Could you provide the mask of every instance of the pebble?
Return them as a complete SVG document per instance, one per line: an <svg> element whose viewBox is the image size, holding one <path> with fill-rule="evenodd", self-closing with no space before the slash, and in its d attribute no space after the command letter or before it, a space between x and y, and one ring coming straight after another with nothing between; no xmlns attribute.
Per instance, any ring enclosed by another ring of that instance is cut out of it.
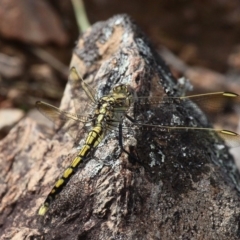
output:
<svg viewBox="0 0 240 240"><path fill-rule="evenodd" d="M7 128L11 127L23 118L24 114L24 113L22 110L18 109L14 109L10 108L12 109L0 109L0 130L4 129L2 128Z"/></svg>

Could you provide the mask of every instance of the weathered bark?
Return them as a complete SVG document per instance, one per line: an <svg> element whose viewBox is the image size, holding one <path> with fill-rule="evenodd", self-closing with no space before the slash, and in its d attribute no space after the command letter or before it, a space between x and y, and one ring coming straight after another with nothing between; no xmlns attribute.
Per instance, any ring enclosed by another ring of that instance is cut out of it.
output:
<svg viewBox="0 0 240 240"><path fill-rule="evenodd" d="M74 142L64 133L60 131L51 137L42 134L40 128L29 119L25 119L0 143L1 175L1 230L2 238L19 239L43 236L47 239L240 239L239 216L239 174L227 149L217 137L199 133L197 137L192 133L177 134L167 132L135 131L124 132L124 147L138 157L138 161L121 152L119 147L117 133L109 134L91 157L87 159L51 206L47 216L43 218L36 215L37 210L50 190L57 176L61 174L64 166L68 165L76 150L73 146ZM114 84L127 83L131 85L138 96L148 96L150 91L152 96L160 96L162 88L170 96L176 96L183 93L184 85L180 85L173 77L162 60L154 51L145 37L135 24L125 15L120 15L94 25L79 40L74 52L71 65L77 66L83 77L93 87L97 88L99 95L107 94ZM185 123L192 121L201 126L208 126L205 116L189 103L183 106L179 105L171 111L166 107L153 109L150 117L143 108L141 113L135 113L135 117L141 120L148 119L151 123L165 124L172 119ZM71 104L70 86L68 84L61 105L61 109L70 110ZM79 106L84 108L83 103Z"/></svg>

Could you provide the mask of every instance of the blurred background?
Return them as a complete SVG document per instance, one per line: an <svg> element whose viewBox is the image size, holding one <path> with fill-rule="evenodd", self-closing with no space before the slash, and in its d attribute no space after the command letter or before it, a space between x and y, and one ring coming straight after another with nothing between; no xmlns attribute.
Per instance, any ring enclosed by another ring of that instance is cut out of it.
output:
<svg viewBox="0 0 240 240"><path fill-rule="evenodd" d="M178 78L184 75L190 80L194 88L192 93L199 93L217 91L232 91L240 94L240 0L158 0L152 1L140 0L85 0L85 13L90 24L105 20L118 13L126 13L131 16L151 40L155 48L166 61L174 75ZM78 20L83 29L87 27L86 19L80 19L85 16L80 0L43 0L39 1L33 0L0 0L0 139L4 137L13 126L21 119L27 115L33 117L37 114L34 105L37 100L43 100L58 107L67 81L69 63L71 58L72 50L80 33ZM238 111L233 112L227 112L218 119L216 125L227 125L227 129L240 132L238 125Z"/></svg>

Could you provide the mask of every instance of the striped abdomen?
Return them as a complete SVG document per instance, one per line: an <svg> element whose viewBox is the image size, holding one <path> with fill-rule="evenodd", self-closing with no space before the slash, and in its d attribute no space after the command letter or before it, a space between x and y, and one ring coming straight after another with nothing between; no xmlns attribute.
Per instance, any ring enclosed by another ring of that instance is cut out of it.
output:
<svg viewBox="0 0 240 240"><path fill-rule="evenodd" d="M62 190L63 188L67 183L71 177L76 171L78 167L82 160L88 156L91 150L99 145L104 136L102 131L102 127L101 125L97 125L90 131L88 135L85 143L77 155L72 162L65 170L61 178L58 179L51 191L48 195L46 199L40 208L38 212L39 215L45 215L48 209L50 204L55 198Z"/></svg>

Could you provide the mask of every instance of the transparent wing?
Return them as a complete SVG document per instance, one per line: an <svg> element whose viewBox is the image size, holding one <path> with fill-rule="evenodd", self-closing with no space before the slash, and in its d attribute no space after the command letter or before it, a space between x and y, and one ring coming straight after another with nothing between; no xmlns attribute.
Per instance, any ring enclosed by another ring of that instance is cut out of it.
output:
<svg viewBox="0 0 240 240"><path fill-rule="evenodd" d="M86 123L92 121L88 117L82 116L64 111L63 111L58 108L47 103L41 101L37 101L36 104L37 109L45 116L55 124L57 128L60 128L67 132L75 139L77 136L79 132Z"/></svg>
<svg viewBox="0 0 240 240"><path fill-rule="evenodd" d="M240 145L240 135L234 132L228 130L220 129L207 128L193 127L188 127L180 126L182 127L174 126L167 126L157 125L134 123L134 125L138 126L138 130L142 131L153 132L159 132L157 131L165 132L165 134L167 134L171 132L175 132L179 134L183 134L185 132L190 132L196 134L196 138L197 137L199 132L205 132L210 134L214 133L219 135L225 142L230 148L239 147ZM122 128L125 130L130 129L127 127Z"/></svg>
<svg viewBox="0 0 240 240"><path fill-rule="evenodd" d="M194 102L204 111L208 113L209 112L222 111L226 106L234 101L239 101L239 95L235 93L227 92L212 92L214 93L210 93L194 95L183 97L179 98L183 101L187 101L190 100Z"/></svg>
<svg viewBox="0 0 240 240"><path fill-rule="evenodd" d="M164 115L165 111L171 111L181 104L187 101L192 101L198 105L202 110L208 113L213 111L218 112L224 109L226 105L234 101L239 102L239 95L234 93L226 92L214 92L212 93L202 94L186 96L182 97L173 97L171 98L163 96L155 97L139 97L136 103L130 108L136 108L136 112L139 111L142 113L145 111L147 115L151 114L149 110L153 109L157 112L162 111L160 115ZM168 124L168 120L166 120L165 125L151 124L144 124L145 118L140 119L141 123L133 118L131 122L138 127L142 131L160 131L171 132L175 132L181 134L187 131L189 131L197 136L199 132L214 133L218 134L226 143L230 147L236 147L240 146L240 135L234 132L226 130L220 129L206 128L183 126L175 126ZM184 103L182 106L185 107ZM162 117L165 119L165 116Z"/></svg>
<svg viewBox="0 0 240 240"><path fill-rule="evenodd" d="M226 130L215 130L221 138L225 141L228 146L232 148L237 147L239 147L240 145L240 135L234 132Z"/></svg>
<svg viewBox="0 0 240 240"><path fill-rule="evenodd" d="M84 115L83 114L87 116L92 109L94 105L95 105L97 101L95 98L96 94L94 90L87 84L87 80L83 80L80 74L76 68L73 66L70 70L69 81L71 88L72 95L74 103L75 112L79 114Z"/></svg>
<svg viewBox="0 0 240 240"><path fill-rule="evenodd" d="M69 80L69 84L70 84L73 103L75 113L70 113L66 111L63 111L47 103L40 101L36 102L36 106L39 111L55 124L57 128L60 128L68 133L75 139L81 135L81 131L84 126L87 122L91 122L89 115L92 111L93 107L96 105L95 92L91 88L81 77L78 71L75 67L70 68Z"/></svg>
<svg viewBox="0 0 240 240"><path fill-rule="evenodd" d="M139 97L136 102L134 107L139 110L144 110L144 108L148 109L160 107L164 105L167 106L168 111L172 111L175 107L177 103L180 104L184 102L191 101L192 101L198 105L201 109L207 113L213 113L221 111L229 104L234 101L240 102L240 98L238 94L233 93L229 92L215 92L211 93L201 94L181 97L147 97Z"/></svg>

